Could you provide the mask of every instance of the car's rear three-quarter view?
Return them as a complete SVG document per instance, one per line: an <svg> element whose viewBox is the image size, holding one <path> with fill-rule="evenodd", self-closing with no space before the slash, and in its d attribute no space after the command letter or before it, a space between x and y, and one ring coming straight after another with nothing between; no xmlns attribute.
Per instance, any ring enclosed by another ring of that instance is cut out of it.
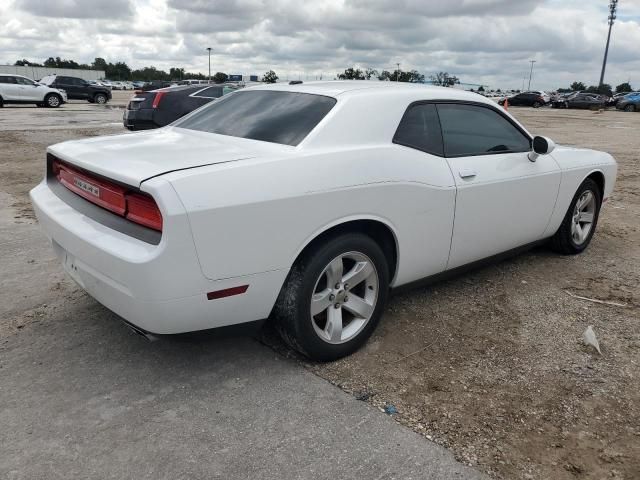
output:
<svg viewBox="0 0 640 480"><path fill-rule="evenodd" d="M141 331L154 334L172 334L265 320L273 321L289 345L314 360L332 360L354 352L367 340L380 320L391 289L471 266L488 258L545 242L562 254L580 253L590 244L602 206L613 190L617 163L607 153L557 146L548 138L533 136L501 107L479 95L451 89L384 82L313 82L301 84L252 87L233 92L165 127L144 132L66 142L48 147L46 179L30 192L36 214L67 272L93 297ZM156 101L162 89L139 102Z"/></svg>

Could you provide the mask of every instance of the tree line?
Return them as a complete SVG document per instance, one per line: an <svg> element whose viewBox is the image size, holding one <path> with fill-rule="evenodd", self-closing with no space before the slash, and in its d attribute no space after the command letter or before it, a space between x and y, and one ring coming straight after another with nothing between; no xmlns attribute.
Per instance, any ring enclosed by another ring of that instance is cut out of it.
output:
<svg viewBox="0 0 640 480"><path fill-rule="evenodd" d="M105 73L105 79L120 81L150 81L154 80L167 81L175 81L192 79L199 80L205 80L209 77L202 73L187 72L184 68L178 67L171 67L168 72L164 70L160 70L153 66L149 66L138 69L132 69L124 62L111 63L100 57L96 57L91 64L84 64L71 60L58 57L50 57L42 63L33 62L26 59L19 60L14 63L15 66L24 66L77 69L86 70L103 70ZM269 70L263 77L263 81L267 83L274 83L279 79L274 70ZM223 83L228 80L229 75L223 72L217 72L212 75L212 80L217 83Z"/></svg>
<svg viewBox="0 0 640 480"><path fill-rule="evenodd" d="M612 96L615 93L626 93L634 91L630 83L628 82L624 82L616 86L614 91L611 85L607 84L604 84L600 86L591 86L587 87L585 83L577 81L571 84L568 88L559 88L558 93L583 92Z"/></svg>

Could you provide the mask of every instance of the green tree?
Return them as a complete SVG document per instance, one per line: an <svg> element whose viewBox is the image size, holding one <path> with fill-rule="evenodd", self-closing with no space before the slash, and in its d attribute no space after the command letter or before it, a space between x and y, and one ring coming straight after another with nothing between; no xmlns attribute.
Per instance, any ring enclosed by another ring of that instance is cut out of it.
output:
<svg viewBox="0 0 640 480"><path fill-rule="evenodd" d="M180 80L184 79L185 75L185 69L183 68L179 68L171 67L169 73L169 75L172 79L176 80Z"/></svg>
<svg viewBox="0 0 640 480"><path fill-rule="evenodd" d="M351 67L347 69L342 73L338 74L338 78L341 80L365 80L365 74L360 69Z"/></svg>
<svg viewBox="0 0 640 480"><path fill-rule="evenodd" d="M372 77L378 77L378 71L374 69L368 68L364 71L364 75L366 79L367 80L371 80Z"/></svg>
<svg viewBox="0 0 640 480"><path fill-rule="evenodd" d="M390 72L386 70L383 70L378 76L378 80L383 81L390 81L392 76Z"/></svg>
<svg viewBox="0 0 640 480"><path fill-rule="evenodd" d="M609 96L613 96L613 94L612 87L608 84L604 84L600 86L589 86L586 90L586 92L591 93Z"/></svg>
<svg viewBox="0 0 640 480"><path fill-rule="evenodd" d="M18 60L13 64L16 66L26 66L41 67L42 65L38 63L32 62L26 59L21 59L23 60Z"/></svg>
<svg viewBox="0 0 640 480"><path fill-rule="evenodd" d="M228 77L228 75L222 72L216 72L214 76L213 74L212 80L216 83L223 83L227 81Z"/></svg>
<svg viewBox="0 0 640 480"><path fill-rule="evenodd" d="M615 92L618 93L622 93L631 92L633 91L632 87L629 82L625 82L621 84L620 84L615 88Z"/></svg>
<svg viewBox="0 0 640 480"><path fill-rule="evenodd" d="M570 87L572 91L582 91L587 89L586 85L582 82L576 82L578 81L571 83Z"/></svg>
<svg viewBox="0 0 640 480"><path fill-rule="evenodd" d="M430 79L433 84L445 87L451 87L456 84L460 84L459 78L448 74L448 72L439 72L434 75L430 75Z"/></svg>
<svg viewBox="0 0 640 480"><path fill-rule="evenodd" d="M279 77L277 75L273 70L270 70L264 74L262 80L262 82L267 83L276 83Z"/></svg>
<svg viewBox="0 0 640 480"><path fill-rule="evenodd" d="M478 89L477 91L480 92L485 92L485 90L483 86L481 85Z"/></svg>

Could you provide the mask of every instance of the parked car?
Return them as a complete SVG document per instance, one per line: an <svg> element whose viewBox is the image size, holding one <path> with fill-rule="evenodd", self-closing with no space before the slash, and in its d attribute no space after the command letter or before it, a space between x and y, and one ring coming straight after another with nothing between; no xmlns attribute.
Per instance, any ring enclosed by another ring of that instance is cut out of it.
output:
<svg viewBox="0 0 640 480"><path fill-rule="evenodd" d="M87 100L91 103L105 104L112 98L111 90L105 86L93 85L83 79L75 77L52 75L41 78L40 82L50 87L65 90L69 99Z"/></svg>
<svg viewBox="0 0 640 480"><path fill-rule="evenodd" d="M148 82L144 82L146 83L142 86L142 90L145 91L155 90L163 88L167 88L171 86L171 82L165 81L152 81Z"/></svg>
<svg viewBox="0 0 640 480"><path fill-rule="evenodd" d="M616 109L623 110L629 112L640 111L640 92L634 92L629 94L628 94L618 100L616 104Z"/></svg>
<svg viewBox="0 0 640 480"><path fill-rule="evenodd" d="M586 109L604 108L606 105L606 99L601 95L583 92L576 92L564 98L555 100L552 104L552 108Z"/></svg>
<svg viewBox="0 0 640 480"><path fill-rule="evenodd" d="M133 82L132 82L134 89L140 89L144 86L145 82L141 81L135 81Z"/></svg>
<svg viewBox="0 0 640 480"><path fill-rule="evenodd" d="M509 106L527 106L537 108L544 106L547 102L543 96L536 92L526 92L524 93L520 93L513 96L507 98ZM503 99L498 102L500 105L504 105L506 99Z"/></svg>
<svg viewBox="0 0 640 480"><path fill-rule="evenodd" d="M54 108L58 107L67 101L67 95L65 91L60 89L54 88L41 84L21 75L7 74L0 74L0 108L6 104L34 104L38 106Z"/></svg>
<svg viewBox="0 0 640 480"><path fill-rule="evenodd" d="M174 87L138 93L131 99L123 115L123 125L130 130L141 130L162 127L169 124L199 107L235 90L224 85L210 86L192 85Z"/></svg>
<svg viewBox="0 0 640 480"><path fill-rule="evenodd" d="M548 138L533 135L494 102L476 94L454 89L394 82L345 82L253 86L222 97L164 128L145 132L68 141L47 148L47 176L30 194L39 221L67 272L91 295L143 333L172 334L271 318L290 346L315 360L332 360L350 354L370 337L383 312L389 291L440 274L457 272L482 260L545 241L562 254L579 254L587 248L594 234L602 205L612 193L618 168L611 154L556 145Z"/></svg>

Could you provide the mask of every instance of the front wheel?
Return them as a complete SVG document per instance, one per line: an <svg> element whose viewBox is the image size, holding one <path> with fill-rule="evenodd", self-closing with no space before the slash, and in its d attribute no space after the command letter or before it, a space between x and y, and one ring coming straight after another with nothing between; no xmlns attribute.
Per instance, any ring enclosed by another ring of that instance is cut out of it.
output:
<svg viewBox="0 0 640 480"><path fill-rule="evenodd" d="M282 337L291 347L310 358L319 361L332 361L350 354L362 346L372 333L380 319L388 296L389 280L389 267L383 251L375 241L364 234L350 233L335 237L304 254L293 266L276 302L273 315Z"/></svg>
<svg viewBox="0 0 640 480"><path fill-rule="evenodd" d="M102 94L96 94L93 99L94 101L94 103L101 104L105 104L107 101L107 99L106 95Z"/></svg>
<svg viewBox="0 0 640 480"><path fill-rule="evenodd" d="M45 102L44 100L45 105L49 108L57 108L61 105L62 101L61 97L59 95L55 94L48 94L45 98Z"/></svg>
<svg viewBox="0 0 640 480"><path fill-rule="evenodd" d="M535 103L534 101L533 108L540 108L542 105L543 104L537 101Z"/></svg>
<svg viewBox="0 0 640 480"><path fill-rule="evenodd" d="M559 229L551 239L552 248L559 253L571 255L580 253L585 250L590 243L595 231L599 215L602 198L602 194L596 182L588 178L579 187L574 197Z"/></svg>

